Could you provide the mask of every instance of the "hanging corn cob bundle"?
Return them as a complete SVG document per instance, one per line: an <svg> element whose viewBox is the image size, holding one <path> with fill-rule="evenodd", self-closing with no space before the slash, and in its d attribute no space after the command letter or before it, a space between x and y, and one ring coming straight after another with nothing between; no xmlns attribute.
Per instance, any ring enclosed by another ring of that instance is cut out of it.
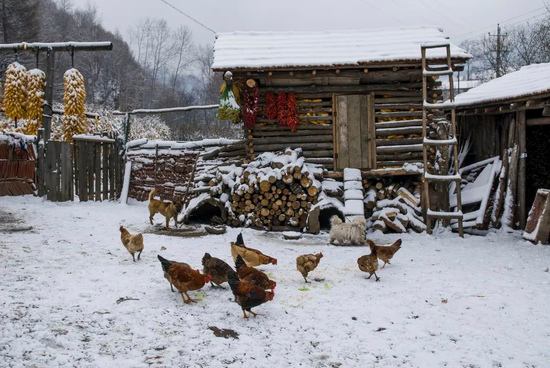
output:
<svg viewBox="0 0 550 368"><path fill-rule="evenodd" d="M28 92L27 107L27 117L28 121L25 130L25 134L31 135L35 135L38 133L38 129L41 125L43 109L43 103L45 80L45 73L38 69L31 69L29 73L27 92Z"/></svg>
<svg viewBox="0 0 550 368"><path fill-rule="evenodd" d="M234 123L237 123L241 121L241 108L239 104L240 93L239 89L237 85L233 83L232 76L232 72L226 72L224 75L225 82L222 86L221 91L222 94L220 100L217 118L221 120L228 120Z"/></svg>
<svg viewBox="0 0 550 368"><path fill-rule="evenodd" d="M26 118L26 106L25 106L27 95L27 85L28 73L26 68L17 62L14 62L8 66L6 73L6 78L4 100L5 113L7 117L13 120L18 119Z"/></svg>
<svg viewBox="0 0 550 368"><path fill-rule="evenodd" d="M64 105L63 134L63 140L71 142L74 135L86 133L87 129L87 122L85 114L85 101L86 95L84 81L83 77L79 71L73 68L65 72L64 77L64 95L63 99Z"/></svg>

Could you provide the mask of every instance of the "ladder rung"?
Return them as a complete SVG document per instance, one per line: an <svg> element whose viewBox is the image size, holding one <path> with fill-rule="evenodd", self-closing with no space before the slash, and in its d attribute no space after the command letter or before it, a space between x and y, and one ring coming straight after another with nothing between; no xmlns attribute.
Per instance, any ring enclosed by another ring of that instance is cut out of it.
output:
<svg viewBox="0 0 550 368"><path fill-rule="evenodd" d="M437 146L448 145L454 145L458 144L458 142L456 138L449 139L445 140L436 140L425 138L424 139L423 143L426 145L433 145Z"/></svg>
<svg viewBox="0 0 550 368"><path fill-rule="evenodd" d="M443 42L441 43L425 43L421 44L421 48L425 49L438 48L450 46L450 43L448 42Z"/></svg>
<svg viewBox="0 0 550 368"><path fill-rule="evenodd" d="M427 173L426 174L425 172L424 177L427 181L444 181L442 182L455 181L460 182L462 179L460 175L461 174L449 175L435 175Z"/></svg>
<svg viewBox="0 0 550 368"><path fill-rule="evenodd" d="M439 71L440 70L423 70L423 75L426 76L436 76L451 75L454 73L452 69L447 68L447 69Z"/></svg>
<svg viewBox="0 0 550 368"><path fill-rule="evenodd" d="M456 219L460 220L464 217L462 211L454 212L442 212L430 210L427 211L427 216L431 218L441 218Z"/></svg>

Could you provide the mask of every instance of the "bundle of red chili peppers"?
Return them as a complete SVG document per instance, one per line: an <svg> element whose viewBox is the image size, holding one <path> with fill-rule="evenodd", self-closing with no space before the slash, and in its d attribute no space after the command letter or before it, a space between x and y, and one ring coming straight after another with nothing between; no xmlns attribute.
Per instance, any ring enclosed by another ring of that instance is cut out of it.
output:
<svg viewBox="0 0 550 368"><path fill-rule="evenodd" d="M282 91L278 93L277 98L277 120L279 125L282 126L287 126L286 122L287 118L287 104L286 93Z"/></svg>
<svg viewBox="0 0 550 368"><path fill-rule="evenodd" d="M257 84L251 89L249 88L245 88L243 98L243 115L244 125L248 127L254 127L256 123L256 119L258 111L259 89Z"/></svg>
<svg viewBox="0 0 550 368"><path fill-rule="evenodd" d="M277 118L277 104L275 94L272 92L267 92L266 95L266 108L265 115L268 119L272 119L272 120Z"/></svg>
<svg viewBox="0 0 550 368"><path fill-rule="evenodd" d="M297 103L296 98L294 93L288 93L287 100L287 109L286 126L288 126L292 132L296 131L298 126L299 116L298 118Z"/></svg>

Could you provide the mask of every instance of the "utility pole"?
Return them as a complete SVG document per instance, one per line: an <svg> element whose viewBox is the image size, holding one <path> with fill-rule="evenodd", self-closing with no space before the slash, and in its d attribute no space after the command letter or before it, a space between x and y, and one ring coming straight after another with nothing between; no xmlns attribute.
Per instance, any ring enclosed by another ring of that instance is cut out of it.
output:
<svg viewBox="0 0 550 368"><path fill-rule="evenodd" d="M501 29L499 24L497 24L497 34L492 36L489 32L489 36L496 37L496 49L492 49L489 51L496 52L496 76L497 78L503 75L502 70L503 72L502 63L502 54L507 51L503 48L503 44L504 38L508 35L506 34L501 34Z"/></svg>

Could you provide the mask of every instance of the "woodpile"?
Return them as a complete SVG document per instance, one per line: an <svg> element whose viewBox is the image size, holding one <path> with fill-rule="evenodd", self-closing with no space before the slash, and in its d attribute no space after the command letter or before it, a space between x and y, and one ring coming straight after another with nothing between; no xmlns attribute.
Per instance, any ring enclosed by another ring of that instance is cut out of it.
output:
<svg viewBox="0 0 550 368"><path fill-rule="evenodd" d="M288 149L278 154L274 154L270 152L262 154L254 161L250 162L246 168L238 167L220 168L209 184L211 188L210 193L213 197L217 197L225 203L228 210L227 223L232 226L248 226L273 230L301 229L306 226L309 211L319 200L320 183L315 179L313 172L305 163L301 150Z"/></svg>
<svg viewBox="0 0 550 368"><path fill-rule="evenodd" d="M365 195L364 204L368 227L385 232L405 233L409 228L418 233L427 230L423 220L420 200L421 190L421 183L410 178L401 181L394 178L387 178L383 180L369 179L363 179L363 186Z"/></svg>
<svg viewBox="0 0 550 368"><path fill-rule="evenodd" d="M198 153L194 152L188 152L179 154L161 153L155 156L153 150L153 156L148 152L133 154L129 156L132 163L132 167L129 193L129 197L142 201L147 201L149 193L153 188L157 188L157 192L160 197L166 200L172 200L176 198L182 198L187 190L187 184L195 162Z"/></svg>
<svg viewBox="0 0 550 368"><path fill-rule="evenodd" d="M0 196L13 196L30 194L34 194L36 190L36 158L34 146L28 139L21 135L16 133L8 133L6 134L0 134L0 174Z"/></svg>

